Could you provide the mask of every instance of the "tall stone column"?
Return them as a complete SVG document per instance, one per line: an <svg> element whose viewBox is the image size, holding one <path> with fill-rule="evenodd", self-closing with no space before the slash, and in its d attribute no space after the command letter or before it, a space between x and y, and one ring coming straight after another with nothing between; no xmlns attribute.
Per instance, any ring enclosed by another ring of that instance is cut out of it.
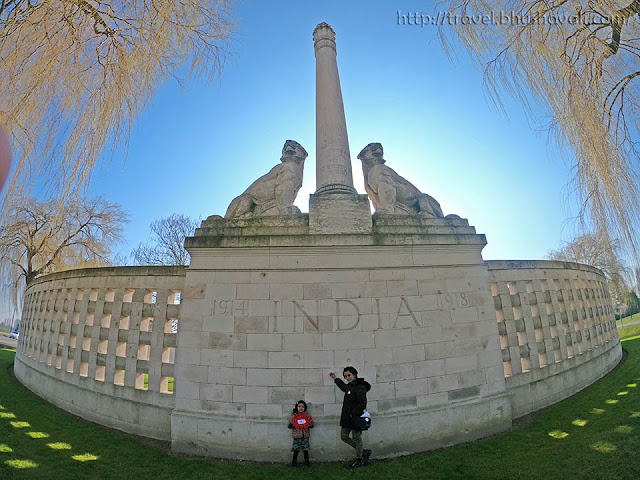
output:
<svg viewBox="0 0 640 480"><path fill-rule="evenodd" d="M336 56L335 32L327 23L321 23L315 29L313 35L316 59L316 193L310 197L309 220L310 234L370 233L372 227L371 214L367 195L359 195L354 187L347 130Z"/></svg>
<svg viewBox="0 0 640 480"><path fill-rule="evenodd" d="M342 95L336 57L335 31L326 23L320 23L313 32L316 61L316 194L329 193L356 193L353 182L350 153Z"/></svg>

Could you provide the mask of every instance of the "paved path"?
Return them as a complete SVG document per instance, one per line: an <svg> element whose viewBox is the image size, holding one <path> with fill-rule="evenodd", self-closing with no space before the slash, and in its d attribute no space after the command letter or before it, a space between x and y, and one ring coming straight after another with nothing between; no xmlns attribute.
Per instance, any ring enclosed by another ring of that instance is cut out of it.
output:
<svg viewBox="0 0 640 480"><path fill-rule="evenodd" d="M618 326L618 328L626 327L632 325L640 324L640 320L636 320L628 323L626 322L622 325Z"/></svg>
<svg viewBox="0 0 640 480"><path fill-rule="evenodd" d="M10 339L10 338L6 336L0 335L0 347L6 346L12 348L16 348L17 346L17 340L13 339Z"/></svg>

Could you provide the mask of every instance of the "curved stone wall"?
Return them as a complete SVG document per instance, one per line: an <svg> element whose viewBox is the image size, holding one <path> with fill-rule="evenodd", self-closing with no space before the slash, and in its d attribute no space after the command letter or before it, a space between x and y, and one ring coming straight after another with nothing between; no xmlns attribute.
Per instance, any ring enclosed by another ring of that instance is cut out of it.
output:
<svg viewBox="0 0 640 480"><path fill-rule="evenodd" d="M490 273L491 289L495 307L507 389L511 392L512 411L515 418L548 406L570 396L596 381L618 364L622 353L609 291L601 271L590 266L567 262L545 261L488 261L487 265Z"/></svg>
<svg viewBox="0 0 640 480"><path fill-rule="evenodd" d="M186 269L182 267L117 267L73 270L44 276L35 280L26 290L19 343L14 366L16 377L28 388L57 406L91 421L131 433L163 440L170 440L170 416L175 402L173 392L174 363L181 294Z"/></svg>
<svg viewBox="0 0 640 480"><path fill-rule="evenodd" d="M295 400L306 399L318 424L314 432L314 458L329 460L350 454L340 441L337 423L342 395L326 375L354 363L373 386L369 399L375 427L364 438L380 454L389 456L448 445L502 431L513 419L562 400L599 379L618 363L622 353L605 278L599 270L584 265L547 261L481 261L477 247L456 250L456 257L467 262L448 267L447 247L344 247L342 258L317 247L300 251L306 264L289 269L279 262L293 255L290 249L245 250L239 257L196 253L192 267L124 267L76 270L39 277L27 288L14 373L25 386L59 407L97 423L147 437L172 441L175 452L245 459L247 442L262 445L254 459L285 460L290 442L285 422ZM386 260L384 266L366 267L371 254ZM179 342L177 332L179 318L182 332ZM248 267L258 261L260 270Z"/></svg>

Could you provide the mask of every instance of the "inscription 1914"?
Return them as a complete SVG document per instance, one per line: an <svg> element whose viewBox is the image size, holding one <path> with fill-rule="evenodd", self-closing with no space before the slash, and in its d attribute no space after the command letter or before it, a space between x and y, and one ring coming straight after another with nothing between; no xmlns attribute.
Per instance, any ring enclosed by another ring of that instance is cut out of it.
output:
<svg viewBox="0 0 640 480"><path fill-rule="evenodd" d="M211 313L213 315L231 315L246 316L249 308L248 304L248 300L214 300L212 304Z"/></svg>
<svg viewBox="0 0 640 480"><path fill-rule="evenodd" d="M217 299L212 301L210 314L214 316L269 316L272 320L270 329L274 333L278 333L281 326L279 319L286 317L304 317L313 329L320 332L322 319L330 319L336 331L348 331L356 329L362 319L362 312L356 300L344 299L322 300L271 300L271 310L259 313L250 312L250 300L232 300ZM416 306L412 304L415 297L409 297L402 296L394 299L384 299L395 301L397 306L388 307L383 311L380 298L371 298L373 315L377 320L377 329L383 329L383 315L388 319L390 328L422 327L420 311L425 311L424 306L416 313ZM436 302L428 310L450 310L473 307L473 302L467 293L436 294ZM293 327L295 333L295 321Z"/></svg>

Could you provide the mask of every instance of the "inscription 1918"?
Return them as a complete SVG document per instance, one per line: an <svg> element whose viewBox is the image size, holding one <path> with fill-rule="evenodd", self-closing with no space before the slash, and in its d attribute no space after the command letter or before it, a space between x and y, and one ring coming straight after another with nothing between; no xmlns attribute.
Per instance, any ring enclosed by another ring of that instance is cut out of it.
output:
<svg viewBox="0 0 640 480"><path fill-rule="evenodd" d="M362 312L356 300L344 299L295 301L297 300L270 300L272 307L268 312L261 313L250 312L250 300L232 300L217 299L212 302L210 315L233 316L269 316L272 320L270 329L274 333L278 333L281 326L279 319L283 317L302 317L306 319L312 328L319 332L321 331L320 319L330 319L336 331L347 331L356 329L362 318ZM402 297L396 297L397 305L389 308L388 302L384 315L389 322L390 328L422 327L422 317L420 312L425 310L424 305L416 314L416 306L412 304L415 297ZM426 310L437 310L442 311L473 307L473 303L467 293L437 294L437 304ZM377 329L383 329L383 310L380 298L373 298L372 308L374 317L377 318ZM295 333L295 321L293 328ZM386 298L387 302L392 299Z"/></svg>
<svg viewBox="0 0 640 480"><path fill-rule="evenodd" d="M437 296L439 305L441 309L460 307L465 308L471 306L468 298L468 294L464 293L454 293L452 294L440 294Z"/></svg>

